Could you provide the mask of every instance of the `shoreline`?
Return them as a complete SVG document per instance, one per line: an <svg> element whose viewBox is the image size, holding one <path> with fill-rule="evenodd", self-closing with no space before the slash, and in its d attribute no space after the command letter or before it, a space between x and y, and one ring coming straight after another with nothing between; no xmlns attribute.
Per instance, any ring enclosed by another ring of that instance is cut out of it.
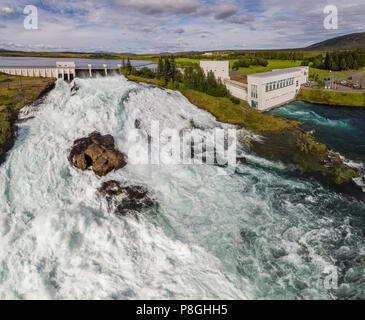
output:
<svg viewBox="0 0 365 320"><path fill-rule="evenodd" d="M275 161L279 161L296 165L300 173L305 176L314 178L324 186L337 192L351 196L360 201L365 202L365 195L360 187L352 179L358 177L358 171L350 167L343 162L338 154L328 149L326 145L318 142L307 132L301 128L301 123L276 116L269 115L253 110L241 100L240 107L242 108L241 117L239 120L230 117L223 113L219 115L219 110L213 108L214 102L220 102L223 110L230 107L236 107L226 98L217 98L198 92L191 90L174 90L181 93L192 104L199 108L207 111L213 115L218 121L242 126L251 131L264 137L266 141L263 143L251 143L250 149L259 156L265 159ZM150 79L136 78L128 76L126 78L131 81L146 83L162 89L167 88L155 83L151 83Z"/></svg>
<svg viewBox="0 0 365 320"><path fill-rule="evenodd" d="M365 93L363 92L340 91L336 91L317 89L313 89L301 88L301 89L295 100L296 101L301 101L310 103L315 104L333 106L355 108L362 109L360 108L365 108Z"/></svg>
<svg viewBox="0 0 365 320"><path fill-rule="evenodd" d="M6 161L8 153L13 147L15 143L17 137L17 133L18 127L17 128L18 117L19 111L26 106L32 104L45 97L55 86L56 80L44 79L39 80L38 78L27 78L23 80L23 83L19 92L16 87L15 91L14 95L18 96L21 95L23 96L23 100L17 102L11 103L3 110L5 114L4 116L3 125L7 125L7 138L4 142L0 143L0 166ZM34 80L38 85L35 94L33 91L34 87ZM10 76L6 75L7 78L12 79L16 79L16 76ZM6 96L1 94L2 93L1 89L5 89L0 87L0 96ZM9 98L11 95L9 92ZM26 92L29 90L30 92Z"/></svg>

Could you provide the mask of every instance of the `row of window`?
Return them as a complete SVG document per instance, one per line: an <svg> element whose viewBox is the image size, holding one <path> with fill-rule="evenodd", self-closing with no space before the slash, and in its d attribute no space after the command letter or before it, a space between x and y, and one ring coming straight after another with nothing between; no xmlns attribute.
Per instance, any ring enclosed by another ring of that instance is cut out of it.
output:
<svg viewBox="0 0 365 320"><path fill-rule="evenodd" d="M290 78L283 80L272 82L266 84L266 92L281 88L295 84L294 83L294 77L292 78Z"/></svg>

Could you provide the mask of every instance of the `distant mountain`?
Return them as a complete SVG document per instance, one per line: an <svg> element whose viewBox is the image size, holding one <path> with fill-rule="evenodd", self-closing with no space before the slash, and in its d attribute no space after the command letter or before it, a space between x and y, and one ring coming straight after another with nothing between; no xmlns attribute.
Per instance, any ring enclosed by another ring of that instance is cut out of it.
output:
<svg viewBox="0 0 365 320"><path fill-rule="evenodd" d="M355 33L337 37L314 44L304 49L304 50L313 51L317 50L320 51L343 50L365 49L365 32L361 33Z"/></svg>

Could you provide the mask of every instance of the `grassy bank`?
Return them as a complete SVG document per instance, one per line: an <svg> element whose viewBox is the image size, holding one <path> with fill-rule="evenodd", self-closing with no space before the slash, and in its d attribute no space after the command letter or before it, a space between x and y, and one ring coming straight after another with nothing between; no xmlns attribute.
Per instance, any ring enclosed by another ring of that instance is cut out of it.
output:
<svg viewBox="0 0 365 320"><path fill-rule="evenodd" d="M325 184L335 186L346 186L352 184L352 179L357 176L357 172L344 164L338 155L330 152L324 144L316 142L313 137L302 129L299 122L289 120L272 115L261 114L254 110L243 100L237 105L227 98L214 97L201 92L180 88L180 92L194 105L209 112L216 117L218 121L242 126L265 138L263 142L252 141L248 142L250 148L257 154L262 157L270 160L279 161L296 164L301 172L315 177ZM148 82L151 83L150 79L139 78L138 81ZM131 80L137 80L134 76Z"/></svg>
<svg viewBox="0 0 365 320"><path fill-rule="evenodd" d="M365 93L358 92L332 91L328 90L306 89L302 89L297 97L297 100L304 101L317 104L321 104L339 106L361 107L365 107Z"/></svg>
<svg viewBox="0 0 365 320"><path fill-rule="evenodd" d="M3 157L5 152L11 147L13 141L14 133L16 129L15 124L19 110L24 106L34 101L48 88L52 85L54 81L46 78L20 77L8 75L0 73L0 162Z"/></svg>
<svg viewBox="0 0 365 320"><path fill-rule="evenodd" d="M324 144L316 142L313 136L301 129L299 122L292 121L275 116L262 114L251 109L246 102L242 101L240 105L236 105L226 98L215 98L199 92L189 90L182 92L189 101L193 104L212 113L219 121L234 124L240 124L244 127L252 131L265 137L264 142L251 141L251 147L254 152L267 159L287 163L293 163L297 165L301 172L314 176L326 184L335 185L341 185L351 183L353 178L357 176L356 171L344 164L338 155L330 152Z"/></svg>

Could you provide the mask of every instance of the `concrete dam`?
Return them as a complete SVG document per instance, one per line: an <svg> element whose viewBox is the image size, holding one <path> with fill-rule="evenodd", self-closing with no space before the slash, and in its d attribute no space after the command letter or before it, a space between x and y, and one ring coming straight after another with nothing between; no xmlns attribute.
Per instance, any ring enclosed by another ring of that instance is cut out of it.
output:
<svg viewBox="0 0 365 320"><path fill-rule="evenodd" d="M104 63L102 66L93 66L89 63L87 67L76 66L75 62L71 61L56 62L56 67L49 66L45 67L23 66L0 66L0 72L7 74L13 75L33 77L40 77L55 78L62 79L66 81L72 81L75 77L82 78L90 78L98 76L106 76L116 74L120 74L121 64L111 67Z"/></svg>

